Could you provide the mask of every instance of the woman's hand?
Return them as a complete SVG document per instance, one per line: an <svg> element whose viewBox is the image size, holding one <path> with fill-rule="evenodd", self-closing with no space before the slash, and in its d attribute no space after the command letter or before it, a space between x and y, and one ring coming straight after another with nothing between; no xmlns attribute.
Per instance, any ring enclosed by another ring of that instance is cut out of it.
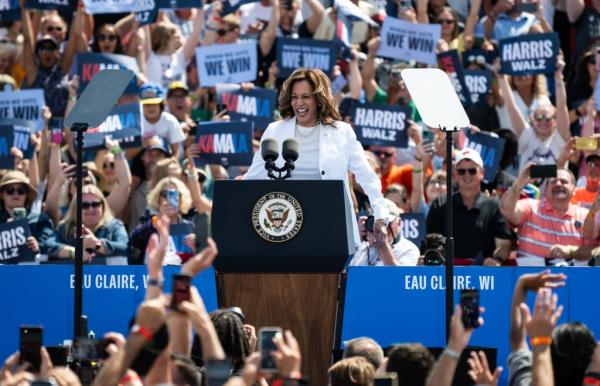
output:
<svg viewBox="0 0 600 386"><path fill-rule="evenodd" d="M31 249L34 253L39 253L40 251L39 245L35 237L31 236L29 236L26 241L26 243L27 247Z"/></svg>
<svg viewBox="0 0 600 386"><path fill-rule="evenodd" d="M84 249L91 249L96 250L97 244L98 246L99 241L91 230L85 226L82 226L82 230L83 242Z"/></svg>

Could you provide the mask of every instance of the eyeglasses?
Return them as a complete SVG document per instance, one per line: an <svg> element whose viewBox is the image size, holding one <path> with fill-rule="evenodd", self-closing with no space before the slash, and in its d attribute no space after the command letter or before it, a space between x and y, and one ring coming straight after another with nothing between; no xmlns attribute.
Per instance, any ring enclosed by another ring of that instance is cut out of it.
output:
<svg viewBox="0 0 600 386"><path fill-rule="evenodd" d="M64 27L58 26L47 26L46 28L46 32L50 33L54 31L61 32L62 32L63 28Z"/></svg>
<svg viewBox="0 0 600 386"><path fill-rule="evenodd" d="M454 24L455 22L454 20L450 19L442 19L438 20L438 23L441 24Z"/></svg>
<svg viewBox="0 0 600 386"><path fill-rule="evenodd" d="M466 174L467 172L471 175L475 175L477 173L477 169L475 168L459 168L457 169L456 170L458 175L462 176Z"/></svg>
<svg viewBox="0 0 600 386"><path fill-rule="evenodd" d="M104 34L99 34L97 37L99 41L103 41L107 40L111 42L117 40L117 35L111 34L108 35Z"/></svg>
<svg viewBox="0 0 600 386"><path fill-rule="evenodd" d="M107 168L114 169L115 167L115 162L104 162L102 166L104 170L105 169L109 169Z"/></svg>
<svg viewBox="0 0 600 386"><path fill-rule="evenodd" d="M548 122L554 119L554 116L544 115L535 115L534 118L537 121L542 121L544 120Z"/></svg>
<svg viewBox="0 0 600 386"><path fill-rule="evenodd" d="M393 156L393 152L377 151L372 151L374 155L375 154L378 157L388 158Z"/></svg>
<svg viewBox="0 0 600 386"><path fill-rule="evenodd" d="M4 192L9 195L14 195L15 193L19 195L25 195L27 192L26 188L22 187L20 187L16 188L12 186L7 186L9 187L4 188Z"/></svg>
<svg viewBox="0 0 600 386"><path fill-rule="evenodd" d="M95 201L93 202L82 202L82 209L85 210L92 208L96 209L102 206L102 203L99 201Z"/></svg>

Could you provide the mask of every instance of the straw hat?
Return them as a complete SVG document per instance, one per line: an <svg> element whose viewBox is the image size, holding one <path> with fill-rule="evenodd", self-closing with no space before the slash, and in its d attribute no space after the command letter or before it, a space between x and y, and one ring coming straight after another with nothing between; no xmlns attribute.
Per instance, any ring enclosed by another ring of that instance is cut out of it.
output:
<svg viewBox="0 0 600 386"><path fill-rule="evenodd" d="M12 184L22 184L26 186L28 191L27 198L29 199L29 203L33 202L37 196L37 192L31 184L28 178L25 174L20 171L13 170L6 173L0 180L0 190L6 186Z"/></svg>

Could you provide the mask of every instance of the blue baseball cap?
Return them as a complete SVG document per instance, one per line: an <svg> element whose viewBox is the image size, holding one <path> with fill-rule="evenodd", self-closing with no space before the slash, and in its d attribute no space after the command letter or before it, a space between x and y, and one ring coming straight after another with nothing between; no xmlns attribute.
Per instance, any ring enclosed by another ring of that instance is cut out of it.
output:
<svg viewBox="0 0 600 386"><path fill-rule="evenodd" d="M139 95L141 105L150 104L158 104L164 101L164 93L160 86L155 84L146 84L141 87L140 86Z"/></svg>

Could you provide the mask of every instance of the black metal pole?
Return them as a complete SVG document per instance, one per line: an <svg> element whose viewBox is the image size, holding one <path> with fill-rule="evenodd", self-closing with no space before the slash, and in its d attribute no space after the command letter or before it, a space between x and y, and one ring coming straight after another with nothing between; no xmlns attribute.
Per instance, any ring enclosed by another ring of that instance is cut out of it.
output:
<svg viewBox="0 0 600 386"><path fill-rule="evenodd" d="M447 182L446 217L446 245L445 286L445 306L446 336L446 342L450 337L450 329L451 317L453 313L453 305L454 301L453 297L454 285L453 281L454 255L453 221L452 178L452 166L453 131L446 131L446 160Z"/></svg>
<svg viewBox="0 0 600 386"><path fill-rule="evenodd" d="M88 128L88 123L75 123L70 130L76 134L76 149L77 153L76 166L76 234L75 257L75 277L74 316L74 337L81 337L83 332L82 327L83 281L83 250L82 227L82 194L83 178L82 173L83 169L82 165L83 161L83 134Z"/></svg>

